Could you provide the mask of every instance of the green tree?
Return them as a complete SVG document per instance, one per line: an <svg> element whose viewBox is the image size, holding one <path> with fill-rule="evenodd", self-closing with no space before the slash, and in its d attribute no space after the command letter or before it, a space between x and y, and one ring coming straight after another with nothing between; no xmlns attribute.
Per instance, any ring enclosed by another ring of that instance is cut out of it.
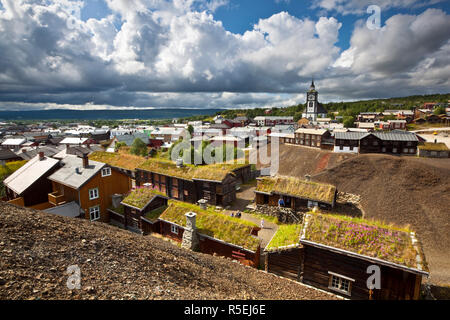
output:
<svg viewBox="0 0 450 320"><path fill-rule="evenodd" d="M135 155L142 156L146 156L148 155L148 151L147 146L140 138L136 138L133 143L130 150L130 153Z"/></svg>
<svg viewBox="0 0 450 320"><path fill-rule="evenodd" d="M442 106L437 107L434 111L435 116L436 115L445 114L446 112L444 107Z"/></svg>
<svg viewBox="0 0 450 320"><path fill-rule="evenodd" d="M115 145L115 152L119 152L118 151L121 147L126 146L126 143L124 142L117 142Z"/></svg>
<svg viewBox="0 0 450 320"><path fill-rule="evenodd" d="M189 133L191 137L192 137L194 130L193 126L191 125L190 124L187 128L187 130Z"/></svg>
<svg viewBox="0 0 450 320"><path fill-rule="evenodd" d="M353 127L354 125L354 120L355 120L353 116L344 116L343 121L344 127L349 128Z"/></svg>

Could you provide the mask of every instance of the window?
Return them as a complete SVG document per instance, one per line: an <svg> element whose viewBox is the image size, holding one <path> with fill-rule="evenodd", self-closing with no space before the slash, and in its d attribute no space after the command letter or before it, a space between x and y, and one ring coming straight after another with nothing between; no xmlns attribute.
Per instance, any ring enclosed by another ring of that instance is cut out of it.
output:
<svg viewBox="0 0 450 320"><path fill-rule="evenodd" d="M101 173L102 177L111 176L111 168L107 167L109 168L103 168Z"/></svg>
<svg viewBox="0 0 450 320"><path fill-rule="evenodd" d="M89 208L90 220L93 221L100 219L100 206L97 206Z"/></svg>
<svg viewBox="0 0 450 320"><path fill-rule="evenodd" d="M171 225L171 232L175 234L178 234L179 231L177 226L173 225Z"/></svg>
<svg viewBox="0 0 450 320"><path fill-rule="evenodd" d="M89 192L89 200L91 200L98 199L99 197L99 193L98 188L93 188L95 189L90 189Z"/></svg>
<svg viewBox="0 0 450 320"><path fill-rule="evenodd" d="M351 290L352 284L355 280L335 273L329 272L328 272L330 276L329 283L329 289L351 296Z"/></svg>

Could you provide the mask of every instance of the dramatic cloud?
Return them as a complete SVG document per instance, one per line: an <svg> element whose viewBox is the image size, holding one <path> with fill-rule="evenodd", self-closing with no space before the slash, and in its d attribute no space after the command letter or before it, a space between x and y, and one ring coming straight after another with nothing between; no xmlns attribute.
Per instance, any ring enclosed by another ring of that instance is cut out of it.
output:
<svg viewBox="0 0 450 320"><path fill-rule="evenodd" d="M226 30L221 22L214 19L213 12L219 8L228 5L229 0L105 0L112 14L101 19L80 20L80 11L84 4L82 1L58 0L0 0L0 106L7 108L40 108L57 106L79 108L103 107L109 105L119 107L248 107L285 106L304 102L304 93L312 76L317 80L322 100L335 99L400 95L433 86L439 90L449 85L449 16L440 10L428 10L419 15L397 15L390 18L381 30L368 30L362 21L356 26L351 39L351 48L343 52L337 47L342 23L331 17L307 18L299 19L284 11L260 20L248 31L242 34L235 34Z"/></svg>
<svg viewBox="0 0 450 320"><path fill-rule="evenodd" d="M435 4L446 0L376 0L378 1L370 0L318 0L314 2L313 7L318 7L324 9L328 11L334 11L343 14L358 14L365 13L368 7L372 5L378 5L382 10L386 10L394 8L416 8L423 7Z"/></svg>

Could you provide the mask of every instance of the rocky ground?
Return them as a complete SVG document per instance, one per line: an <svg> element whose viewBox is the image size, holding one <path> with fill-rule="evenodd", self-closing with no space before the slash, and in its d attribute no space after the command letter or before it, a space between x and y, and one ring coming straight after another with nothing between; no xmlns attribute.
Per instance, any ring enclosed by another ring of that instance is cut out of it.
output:
<svg viewBox="0 0 450 320"><path fill-rule="evenodd" d="M159 238L150 236L144 237L100 223L64 218L0 203L0 299L335 299L334 296L270 274L240 265L227 259L187 251ZM68 266L79 266L81 277L80 289L68 289L67 282L69 278Z"/></svg>

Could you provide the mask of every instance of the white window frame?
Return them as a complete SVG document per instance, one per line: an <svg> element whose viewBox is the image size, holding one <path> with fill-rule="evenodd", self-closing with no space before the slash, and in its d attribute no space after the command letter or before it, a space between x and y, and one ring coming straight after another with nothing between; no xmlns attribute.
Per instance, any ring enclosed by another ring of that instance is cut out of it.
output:
<svg viewBox="0 0 450 320"><path fill-rule="evenodd" d="M97 206L91 207L89 209L89 213L90 219L91 221L95 221L100 219L100 207L98 204ZM94 213L94 217L93 219L93 215Z"/></svg>
<svg viewBox="0 0 450 320"><path fill-rule="evenodd" d="M89 200L94 200L99 198L99 191L98 186L97 188L89 189ZM92 191L95 194L91 194Z"/></svg>
<svg viewBox="0 0 450 320"><path fill-rule="evenodd" d="M333 272L328 271L329 277L329 284L328 288L331 290L338 292L345 295L351 296L352 285L354 281L356 280ZM348 289L347 290L340 288L345 281L348 285ZM334 281L332 280L336 280L338 284L338 287L337 287L333 285Z"/></svg>
<svg viewBox="0 0 450 320"><path fill-rule="evenodd" d="M179 230L178 226L172 224L171 227L171 233L179 235L177 234L179 234Z"/></svg>
<svg viewBox="0 0 450 320"><path fill-rule="evenodd" d="M101 176L104 177L111 176L112 174L111 169L110 167L106 167L104 168L103 168L101 172Z"/></svg>

